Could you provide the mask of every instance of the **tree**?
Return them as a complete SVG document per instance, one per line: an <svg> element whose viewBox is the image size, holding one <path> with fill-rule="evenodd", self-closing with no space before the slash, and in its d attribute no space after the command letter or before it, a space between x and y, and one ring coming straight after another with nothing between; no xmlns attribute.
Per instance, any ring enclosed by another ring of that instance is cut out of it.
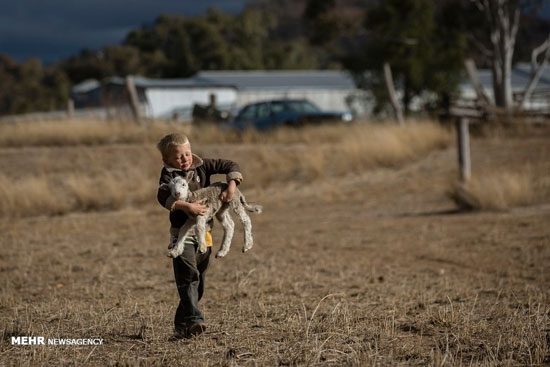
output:
<svg viewBox="0 0 550 367"><path fill-rule="evenodd" d="M152 61L158 62L146 68L147 74L162 77L188 77L195 73L199 68L199 63L192 51L192 40L185 26L187 20L182 15L161 15L156 20L152 27L143 27L142 29L130 32L123 44L135 47L141 52L143 58Z"/></svg>
<svg viewBox="0 0 550 367"><path fill-rule="evenodd" d="M87 50L82 50L79 55L71 57L60 64L61 69L65 71L69 77L74 82L78 82L88 79L102 79L109 76L124 76L130 74L140 74L143 69L138 48L130 46L107 46L97 51Z"/></svg>
<svg viewBox="0 0 550 367"><path fill-rule="evenodd" d="M522 12L536 11L542 5L542 0L472 0L486 20L488 40L474 40L490 61L492 71L494 99L496 106L509 110L514 106L512 91L512 66L515 46ZM536 76L542 68L546 67L549 54L546 53L545 59L539 63L535 60L533 64L533 80L539 80ZM545 51L550 45L543 46L536 55ZM528 92L532 91L532 82ZM522 98L521 105L526 99Z"/></svg>
<svg viewBox="0 0 550 367"><path fill-rule="evenodd" d="M365 9L371 8L378 1L374 0L348 0L344 1L330 0L307 0L302 16L303 22L306 26L305 32L309 41L318 51L319 64L324 68L341 68L345 62L364 51L367 34L364 25L366 14Z"/></svg>
<svg viewBox="0 0 550 367"><path fill-rule="evenodd" d="M0 55L0 78L2 81L2 87L0 90L0 114L10 114L25 113L39 110L40 111L56 110L64 108L66 105L69 92L69 82L66 74L54 66L44 67L38 59L29 59L20 64L8 56Z"/></svg>
<svg viewBox="0 0 550 367"><path fill-rule="evenodd" d="M464 36L453 27L452 7L446 6L436 10L431 0L389 0L368 8L364 25L367 35L358 51L347 55L343 61L345 66L369 87L375 90L379 109L388 99L387 93L380 94L384 81L375 70L381 70L384 63L389 63L398 89L402 91L402 103L407 114L410 110L412 101L416 97L431 92L437 96L433 103L442 103L456 87L459 81L463 58ZM362 78L366 71L371 71L368 79Z"/></svg>

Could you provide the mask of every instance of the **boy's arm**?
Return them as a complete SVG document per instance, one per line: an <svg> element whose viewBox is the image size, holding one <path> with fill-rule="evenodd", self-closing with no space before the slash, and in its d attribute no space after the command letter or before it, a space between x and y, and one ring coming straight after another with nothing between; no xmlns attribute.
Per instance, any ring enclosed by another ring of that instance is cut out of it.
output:
<svg viewBox="0 0 550 367"><path fill-rule="evenodd" d="M220 198L223 202L230 202L233 198L238 181L236 180L232 180L228 181L228 187L221 193Z"/></svg>
<svg viewBox="0 0 550 367"><path fill-rule="evenodd" d="M207 158L203 160L205 168L207 175L220 174L226 174L226 180L228 183L233 179L237 185L242 182L243 178L239 165L235 162L230 160L222 159L209 159Z"/></svg>
<svg viewBox="0 0 550 367"><path fill-rule="evenodd" d="M237 185L241 183L243 178L238 164L230 160L220 159L205 159L204 162L206 170L208 175L215 174L226 174L226 179L228 186L226 190L224 190L220 196L220 199L224 202L228 202L232 200Z"/></svg>

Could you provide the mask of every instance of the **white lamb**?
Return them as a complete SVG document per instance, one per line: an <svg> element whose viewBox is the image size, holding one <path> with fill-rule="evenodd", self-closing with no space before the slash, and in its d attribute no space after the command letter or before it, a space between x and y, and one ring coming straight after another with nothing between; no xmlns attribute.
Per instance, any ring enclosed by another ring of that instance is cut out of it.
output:
<svg viewBox="0 0 550 367"><path fill-rule="evenodd" d="M180 229L177 242L173 247L169 248L168 256L175 258L182 254L184 247L184 241L194 227L199 243L199 251L202 253L206 252L207 248L205 237L206 231L206 224L215 216L221 224L224 233L222 243L219 250L216 255L216 258L224 257L229 251L234 231L234 223L227 208L231 208L237 215L244 228L244 241L243 252L250 250L253 246L252 227L251 221L246 211L254 212L258 214L262 212L262 206L258 205L252 205L247 203L243 194L237 188L232 200L228 203L221 201L220 195L227 187L226 183L217 182L205 188L195 191L190 191L187 180L182 177L174 177L168 185L172 196L176 199L191 202L202 200L202 202L206 207L206 213L204 216L190 217Z"/></svg>

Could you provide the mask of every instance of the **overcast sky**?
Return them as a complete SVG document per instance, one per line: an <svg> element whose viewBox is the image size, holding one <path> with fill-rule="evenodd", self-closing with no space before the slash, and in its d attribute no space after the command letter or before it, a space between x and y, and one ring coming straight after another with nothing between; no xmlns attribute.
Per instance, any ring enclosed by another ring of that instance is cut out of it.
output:
<svg viewBox="0 0 550 367"><path fill-rule="evenodd" d="M227 12L238 14L249 0L0 0L0 53L7 54L20 61L30 57L38 57L45 63L59 60L75 54L83 48L98 49L107 45L119 44L130 30L138 28L145 24L151 24L157 16L164 13L191 15L203 14L211 5ZM544 15L550 18L550 0L544 0Z"/></svg>
<svg viewBox="0 0 550 367"><path fill-rule="evenodd" d="M30 57L37 57L47 63L71 56L84 48L97 49L107 45L119 44L130 30L152 23L158 15L165 13L190 15L204 14L209 6L214 6L226 12L239 13L248 0L104 0L0 0L0 53L7 54L20 61Z"/></svg>

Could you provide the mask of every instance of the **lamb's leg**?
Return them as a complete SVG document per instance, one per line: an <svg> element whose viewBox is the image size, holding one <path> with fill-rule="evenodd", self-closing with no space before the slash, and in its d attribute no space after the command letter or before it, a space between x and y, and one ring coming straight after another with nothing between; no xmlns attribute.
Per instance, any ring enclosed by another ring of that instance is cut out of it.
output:
<svg viewBox="0 0 550 367"><path fill-rule="evenodd" d="M217 213L216 216L220 223L223 229L223 238L222 243L219 250L216 255L216 258L220 258L226 256L230 249L232 239L234 232L234 223L230 215L228 210L224 210Z"/></svg>
<svg viewBox="0 0 550 367"><path fill-rule="evenodd" d="M253 247L252 226L250 218L246 212L243 206L239 204L233 208L243 226L244 230L244 241L243 252L247 252L249 250Z"/></svg>
<svg viewBox="0 0 550 367"><path fill-rule="evenodd" d="M196 219L196 234L199 244L199 252L204 254L207 250L206 239L205 240L206 230L206 217L204 216L197 216Z"/></svg>
<svg viewBox="0 0 550 367"><path fill-rule="evenodd" d="M186 239L190 231L193 227L195 223L192 219L188 219L180 229L177 243L168 251L168 256L171 257L176 258L183 253L185 238Z"/></svg>
<svg viewBox="0 0 550 367"><path fill-rule="evenodd" d="M177 228L170 227L170 241L168 247L169 250L174 247L175 247L177 240L179 236L179 229Z"/></svg>

